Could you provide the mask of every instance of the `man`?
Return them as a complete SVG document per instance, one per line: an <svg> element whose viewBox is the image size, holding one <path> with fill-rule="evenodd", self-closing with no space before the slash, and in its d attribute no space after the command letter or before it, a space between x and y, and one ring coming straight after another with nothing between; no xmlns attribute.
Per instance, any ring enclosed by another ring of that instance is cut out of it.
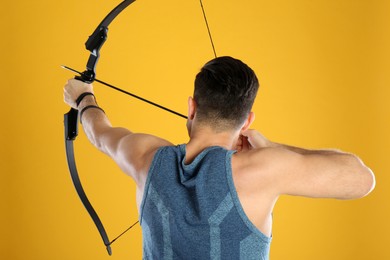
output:
<svg viewBox="0 0 390 260"><path fill-rule="evenodd" d="M258 132L249 128L255 117L251 110L259 85L255 72L241 61L230 57L219 57L205 64L196 77L194 95L188 99L188 114L187 127L190 139L187 144L175 146L168 141L155 136L135 133L123 128L112 127L104 112L98 107L93 94L85 94L77 107L75 100L84 93L93 93L93 86L76 80L69 80L65 87L65 102L80 111L80 117L84 130L92 144L112 158L124 172L134 179L137 187L137 202L143 234L144 259L268 259L271 238L272 212L278 197L283 194L319 198L355 199L367 195L375 185L374 175L356 156L336 150L308 150L275 143L268 140Z"/></svg>

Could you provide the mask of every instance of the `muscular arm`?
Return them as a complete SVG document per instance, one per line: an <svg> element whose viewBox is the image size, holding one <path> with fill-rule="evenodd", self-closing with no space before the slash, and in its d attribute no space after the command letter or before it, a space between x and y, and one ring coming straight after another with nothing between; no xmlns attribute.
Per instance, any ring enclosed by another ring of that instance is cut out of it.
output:
<svg viewBox="0 0 390 260"><path fill-rule="evenodd" d="M102 111L96 108L89 108L83 114L81 120L84 131L91 143L98 149L112 158L124 172L132 177L138 185L142 185L145 181L148 170L154 155L158 148L162 146L171 145L168 141L162 139L151 135L134 133L127 129L119 127L113 127L108 118ZM78 107L74 104L74 100L82 93L87 92L93 92L92 85L83 83L75 80L70 80L66 86L64 96L65 102L80 111L84 108L91 105L98 106L94 97L90 95L84 97Z"/></svg>
<svg viewBox="0 0 390 260"><path fill-rule="evenodd" d="M373 188L375 184L375 179L371 170L355 155L335 150L310 150L271 142L256 131L250 130L243 134L247 137L248 143L253 150L252 152L255 162L266 172L265 177L272 186L272 192L277 196L283 194L311 197L333 198L342 199L353 199L362 197L368 194Z"/></svg>

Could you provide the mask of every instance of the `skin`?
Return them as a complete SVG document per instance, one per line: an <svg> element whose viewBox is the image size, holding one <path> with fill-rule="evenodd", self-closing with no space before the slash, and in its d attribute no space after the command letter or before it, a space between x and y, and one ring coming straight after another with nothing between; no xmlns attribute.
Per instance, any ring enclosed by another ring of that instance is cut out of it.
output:
<svg viewBox="0 0 390 260"><path fill-rule="evenodd" d="M255 117L254 113L250 112L246 120L239 128L222 131L218 131L210 124L197 121L197 109L196 102L190 97L188 101L188 115L187 126L189 138L186 148L186 163L191 162L201 151L210 146L220 146L230 150L237 150L232 159L232 166L233 180L242 206L248 217L257 228L267 236L271 236L272 226L272 212L275 204L280 195L302 196L316 198L357 199L365 196L371 192L375 185L375 178L372 172L357 156L337 150L311 150L275 143L270 141L257 131L249 128ZM97 148L112 158L126 174L134 179L137 189L137 205L140 205L148 172L154 156L159 147L174 145L168 141L152 135L135 133L125 128L113 127L105 114L98 109L92 108L85 111L82 118L82 126L91 143ZM89 105L97 105L93 96L86 96L77 108L75 101L83 92L93 92L93 86L71 78L64 87L64 100L68 105L81 111L85 107Z"/></svg>

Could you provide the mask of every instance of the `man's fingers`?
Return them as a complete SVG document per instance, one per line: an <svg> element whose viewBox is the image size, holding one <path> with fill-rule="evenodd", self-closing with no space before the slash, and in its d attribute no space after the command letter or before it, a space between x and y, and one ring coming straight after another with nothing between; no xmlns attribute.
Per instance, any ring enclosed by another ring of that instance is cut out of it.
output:
<svg viewBox="0 0 390 260"><path fill-rule="evenodd" d="M239 152L248 150L252 149L252 147L248 141L247 137L243 135L240 135L239 139L238 139L236 147L238 147L235 149Z"/></svg>
<svg viewBox="0 0 390 260"><path fill-rule="evenodd" d="M244 135L242 139L243 141L243 148L247 150L248 150L252 149L252 145L250 143L248 139L249 138L245 136Z"/></svg>
<svg viewBox="0 0 390 260"><path fill-rule="evenodd" d="M70 106L74 108L77 108L76 101L75 103L76 100L82 93L89 92L93 93L93 89L92 85L81 81L76 79L69 79L65 85L64 88L64 101Z"/></svg>

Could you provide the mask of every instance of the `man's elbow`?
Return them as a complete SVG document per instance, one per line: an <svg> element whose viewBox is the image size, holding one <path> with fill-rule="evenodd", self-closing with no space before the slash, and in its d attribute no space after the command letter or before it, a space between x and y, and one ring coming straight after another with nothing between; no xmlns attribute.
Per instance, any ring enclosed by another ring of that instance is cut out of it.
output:
<svg viewBox="0 0 390 260"><path fill-rule="evenodd" d="M358 199L366 196L370 193L372 192L375 187L376 183L375 176L372 170L368 167L357 157L355 157L356 162L357 164L355 167L355 173L354 173L356 180L355 191L351 199Z"/></svg>
<svg viewBox="0 0 390 260"><path fill-rule="evenodd" d="M364 166L364 169L362 173L361 172L362 177L361 192L361 197L367 196L368 194L372 192L375 187L376 183L375 176L372 170L366 166Z"/></svg>

